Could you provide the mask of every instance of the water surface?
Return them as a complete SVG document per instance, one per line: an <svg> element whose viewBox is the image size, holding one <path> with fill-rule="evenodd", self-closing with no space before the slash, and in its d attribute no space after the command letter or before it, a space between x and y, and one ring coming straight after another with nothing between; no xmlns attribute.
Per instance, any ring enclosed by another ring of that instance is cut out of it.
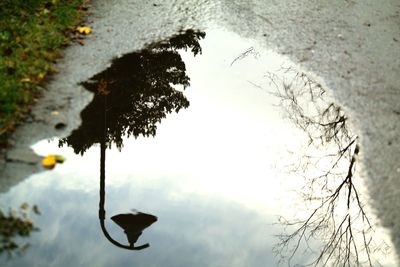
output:
<svg viewBox="0 0 400 267"><path fill-rule="evenodd" d="M34 203L40 207L42 215L33 218L39 230L29 238L30 248L22 255L8 260L3 254L4 266L277 266L288 262L302 264L315 260L320 253L308 251L303 241L292 259L293 245L279 247L285 232L282 218L300 222L306 218L343 183L345 189L339 190L341 202L333 202L337 211L332 218L344 218L349 214L355 219L348 222L355 230L370 229L357 221L363 219L355 192L360 195L366 193L354 168L358 152L357 137L348 126L348 118L320 84L284 58L234 34L223 30L212 30L205 32L187 31L161 43L153 44L141 51L136 51L114 60L111 67L80 84L95 94L93 100L81 113L82 125L64 139L55 138L37 143L32 147L39 155L58 153L67 159L52 170L33 175L1 196L2 207L17 206L23 202ZM132 222L135 227L129 241L122 228L109 218L118 214L126 214L138 211L157 217L150 224L142 225L137 221ZM317 248L324 248L327 239L317 235L308 242ZM100 226L102 222L113 240L126 248L119 247L107 240ZM373 263L378 259L386 266L394 266L388 258L381 260L378 254L371 256ZM323 223L328 232L331 227L329 219ZM286 228L289 233L297 230L296 225ZM346 260L337 255L331 259ZM350 172L353 179L346 179Z"/></svg>

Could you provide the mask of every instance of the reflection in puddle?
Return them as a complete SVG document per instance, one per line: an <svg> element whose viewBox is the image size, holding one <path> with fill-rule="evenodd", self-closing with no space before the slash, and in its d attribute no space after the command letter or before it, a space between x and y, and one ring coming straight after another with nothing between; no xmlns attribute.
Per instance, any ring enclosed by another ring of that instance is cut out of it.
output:
<svg viewBox="0 0 400 267"><path fill-rule="evenodd" d="M387 248L386 243L376 243L374 230L361 200L359 190L362 186L355 172L357 158L360 149L357 143L358 137L352 134L347 125L348 120L339 106L325 99L326 92L322 86L305 75L289 68L281 69L282 75L271 73L267 75L272 85L276 88L276 95L281 101L281 105L285 110L288 118L300 129L308 135L308 143L306 148L299 156L299 161L293 165L292 171L299 175L304 175L304 185L301 191L303 199L310 208L309 214L298 219L287 220L282 217L280 221L283 225L290 226L294 231L279 235L280 242L276 248L278 253L291 264L291 258L297 253L301 252L300 244L304 243L304 253L312 253L318 251L311 265L348 266L359 265L371 266L377 264L373 257L379 252L384 252ZM313 239L321 241L317 246L312 244Z"/></svg>
<svg viewBox="0 0 400 267"><path fill-rule="evenodd" d="M31 208L28 203L23 203L18 210L10 209L6 212L0 209L0 254L5 253L11 257L17 254L22 254L29 248L30 244L27 242L22 243L18 241L18 237L29 237L32 231L40 230L36 227L35 227L32 221L29 217L30 210L37 215L41 214L38 208L35 204Z"/></svg>
<svg viewBox="0 0 400 267"><path fill-rule="evenodd" d="M124 231L127 237L129 243L129 247L136 250L140 250L149 246L149 244L138 246L135 247L135 244L145 228L149 227L152 224L157 221L157 217L149 214L139 212L135 214L119 214L112 217L111 218L114 222L118 224Z"/></svg>
<svg viewBox="0 0 400 267"><path fill-rule="evenodd" d="M33 236L37 245L26 256L6 263L11 266L21 265L94 266L256 266L277 266L276 252L282 256L283 264L353 265L359 262L375 266L378 259L385 266L395 266L390 257L382 258L372 250L377 246L368 240L373 236L360 196L363 186L354 172L358 153L357 138L349 131L347 119L340 108L329 99L321 86L301 73L291 68L292 64L275 54L255 48L254 44L231 33L218 30L205 33L188 31L165 42L114 60L112 66L83 83L84 87L95 93L93 100L81 113L82 125L58 144L57 140L40 142L33 148L42 155L56 150L68 159L64 164L51 171L32 176L3 196L2 201L11 204L25 198L40 205L44 215L54 219L38 221L40 225L46 225L48 230L45 234ZM151 247L134 254L111 245L99 234L98 217L107 238L115 245L130 249ZM111 217L114 225L105 220L105 208L119 214ZM100 209L97 215L98 187L98 166L100 161ZM127 214L132 205L145 213ZM287 232L277 222L276 215L280 215ZM300 189L306 201L299 199L297 193ZM288 119L282 120L282 106Z"/></svg>
<svg viewBox="0 0 400 267"><path fill-rule="evenodd" d="M190 80L185 71L185 65L177 49L190 49L195 56L202 51L198 41L205 36L205 33L188 30L184 33L176 36L167 41L157 44L138 52L134 52L114 60L109 68L93 77L82 85L88 90L95 93L94 98L91 102L81 113L82 125L69 136L61 141L61 145L66 143L74 148L74 152L82 154L95 143L106 142L110 147L113 142L120 150L123 144L122 136L155 136L157 125L169 113L173 111L178 112L182 108L189 107L189 102L180 90L176 90L173 86L181 86L185 88L190 85Z"/></svg>
<svg viewBox="0 0 400 267"><path fill-rule="evenodd" d="M73 147L75 152L82 154L95 143L101 143L100 164L100 201L99 214L100 224L104 234L110 242L119 247L128 249L137 250L147 248L149 244L136 247L134 245L144 229L148 227L157 220L155 216L143 213L134 214L121 214L110 218L125 230L130 245L126 246L113 239L108 233L105 226L105 168L106 146L110 147L114 143L120 150L123 145L122 137L132 135L137 138L140 134L145 137L155 136L158 123L169 113L173 111L178 112L182 108L189 107L189 102L182 92L172 87L180 85L184 88L190 85L188 76L185 71L185 65L177 49L191 49L194 55L202 52L198 40L205 37L205 33L189 30L164 42L152 46L139 52L130 53L113 61L111 67L91 78L89 82L83 83L85 88L95 93L94 100L81 112L82 122L81 126L68 137L60 141L60 145L67 144Z"/></svg>

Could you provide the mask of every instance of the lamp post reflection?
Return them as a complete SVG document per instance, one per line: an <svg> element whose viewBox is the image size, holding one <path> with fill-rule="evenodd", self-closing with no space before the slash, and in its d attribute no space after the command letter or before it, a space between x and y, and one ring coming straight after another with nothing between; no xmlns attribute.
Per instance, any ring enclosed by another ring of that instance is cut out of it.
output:
<svg viewBox="0 0 400 267"><path fill-rule="evenodd" d="M126 234L131 248L141 249L149 246L149 243L138 247L134 247L134 243L135 244L142 233L143 230L148 227L152 224L157 221L157 217L150 214L142 213L140 212L136 214L119 214L112 217L111 218L114 222L124 229L125 234Z"/></svg>
<svg viewBox="0 0 400 267"><path fill-rule="evenodd" d="M103 233L106 238L113 244L118 247L131 250L141 250L149 247L150 245L148 243L139 246L135 246L136 242L144 230L152 224L157 221L157 217L153 215L140 212L136 214L119 214L110 218L122 228L127 236L128 241L130 245L124 245L120 243L111 237L107 230L105 226L105 219L106 215L105 206L105 168L106 146L106 107L103 111L104 123L104 132L103 139L101 142L100 169L100 191L99 214L100 225ZM104 96L104 103L106 103L106 96Z"/></svg>

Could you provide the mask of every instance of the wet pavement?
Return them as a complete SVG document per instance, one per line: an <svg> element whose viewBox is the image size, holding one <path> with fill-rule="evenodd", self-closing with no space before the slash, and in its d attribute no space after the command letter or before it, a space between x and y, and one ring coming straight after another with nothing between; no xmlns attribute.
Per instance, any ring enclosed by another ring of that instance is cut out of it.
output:
<svg viewBox="0 0 400 267"><path fill-rule="evenodd" d="M302 23L278 23L277 13L280 3L265 9L256 2L250 7L245 3L213 3L129 3L124 6L98 1L93 6L93 33L83 46L74 46L67 50L65 60L59 63L61 71L49 85L49 91L34 110L30 119L13 137L16 148L6 155L7 164L1 180L1 208L16 207L26 201L39 206L43 214L34 220L40 230L29 238L31 245L24 256L4 261L10 266L38 265L69 266L72 257L76 266L129 264L152 266L275 266L288 260L296 243L286 237L300 228L305 219L312 218L306 232L323 225L311 243L318 253L312 253L302 244L291 260L291 264L308 262L329 254L341 263L347 259L331 253L332 241L321 237L330 236L333 222L355 232L354 237L340 245L353 244L363 249L363 231L374 238L371 248L387 249L382 240L394 251L380 222L391 228L391 239L396 240L396 183L385 184L396 176L396 122L385 109L397 109L397 104L385 101L397 99L393 69L387 70L384 81L370 82L380 76L379 66L364 64L365 69L351 67L361 63L357 58L368 52L370 59L381 55L381 65L398 46L389 51L370 53L371 45L360 46L354 51L357 42L345 42L354 22L358 23L374 4L363 6L347 1L345 7L317 5L308 10L294 4L295 15L286 7L286 18L301 19ZM41 171L36 154L25 150L32 144L37 154L61 153L68 160L51 171L29 174ZM325 35L307 33L316 27L312 20L316 11L333 13L321 18L335 27ZM383 94L375 95L383 101L371 102L371 88L363 90L366 84L385 85ZM176 48L196 48L195 30L188 34L184 29L205 29L205 36L198 36L202 53L199 48L177 53ZM392 255L371 254L374 267L376 259L386 266L396 266ZM384 143L391 144L382 157L371 154L371 150ZM142 251L132 252L116 247L108 238L128 248L143 247ZM289 58L324 76L324 80L293 63ZM129 223L114 223L110 218L120 213ZM390 127L376 125L383 122L379 115L393 121ZM345 21L356 9L365 10L351 21ZM382 168L386 170L380 173L390 180L374 179L374 174ZM384 204L391 201L390 209L371 209ZM153 220L144 222L134 208ZM386 132L378 141L370 139L380 132ZM267 49L268 46L288 56L283 57ZM396 33L388 26L384 38ZM120 91L127 86L133 91L127 95ZM330 217L325 216L332 207L337 211ZM332 20L335 13L339 12L342 20ZM228 14L241 14L237 19L229 19ZM331 39L333 50L324 50ZM370 219L372 228L363 222ZM294 221L294 227L283 227ZM171 15L157 16L162 11ZM368 255L360 253L360 261ZM377 17L389 11L381 10ZM66 129L55 127L61 123ZM58 136L49 142L46 138ZM310 27L298 29L302 24ZM160 44L154 40L167 40Z"/></svg>

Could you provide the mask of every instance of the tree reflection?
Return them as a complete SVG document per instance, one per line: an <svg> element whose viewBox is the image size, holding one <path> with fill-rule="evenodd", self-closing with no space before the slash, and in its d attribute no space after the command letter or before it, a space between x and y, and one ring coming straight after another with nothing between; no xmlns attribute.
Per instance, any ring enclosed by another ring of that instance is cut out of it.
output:
<svg viewBox="0 0 400 267"><path fill-rule="evenodd" d="M32 232L39 230L34 225L32 221L28 215L30 208L32 212L38 215L40 214L38 207L34 204L31 208L26 202L20 206L19 210L14 210L10 209L7 213L1 210L0 211L0 253L6 252L11 257L15 251L21 253L25 251L30 247L29 243L22 244L17 241L18 237L28 237Z"/></svg>
<svg viewBox="0 0 400 267"><path fill-rule="evenodd" d="M187 31L162 42L151 45L141 51L128 54L113 60L111 67L96 75L82 84L86 89L94 93L94 97L90 104L81 112L82 123L80 127L72 132L70 136L61 140L60 145L68 144L74 148L75 153L83 153L94 144L102 141L104 131L106 143L110 146L113 142L120 149L122 148L124 135L137 137L141 135L146 136L152 136L156 134L157 125L167 114L173 111L177 112L181 109L189 107L189 102L180 90L172 86L180 86L184 88L189 86L190 80L186 73L185 65L177 49L190 49L196 55L201 52L199 40L205 37L205 33L200 31L188 30ZM98 116L101 110L106 110L106 116Z"/></svg>
<svg viewBox="0 0 400 267"><path fill-rule="evenodd" d="M272 84L278 89L276 95L279 97L289 119L308 134L309 143L307 150L309 154L304 155L293 168L293 172L304 174L306 183L302 196L311 208L309 215L295 220L287 220L281 216L280 221L285 227L285 233L278 235L279 241L275 248L276 253L291 266L295 257L303 251L317 256L304 266L376 266L377 262L373 258L373 254L378 250L384 251L385 247L380 246L375 242L373 226L366 213L357 188L360 179L355 176L357 158L360 150L357 144L358 137L350 133L347 126L348 120L340 107L324 99L325 91L321 85L311 79L303 73L298 73L291 69L285 69L284 73L292 76L288 81L272 73L267 74ZM321 155L321 150L330 152Z"/></svg>

